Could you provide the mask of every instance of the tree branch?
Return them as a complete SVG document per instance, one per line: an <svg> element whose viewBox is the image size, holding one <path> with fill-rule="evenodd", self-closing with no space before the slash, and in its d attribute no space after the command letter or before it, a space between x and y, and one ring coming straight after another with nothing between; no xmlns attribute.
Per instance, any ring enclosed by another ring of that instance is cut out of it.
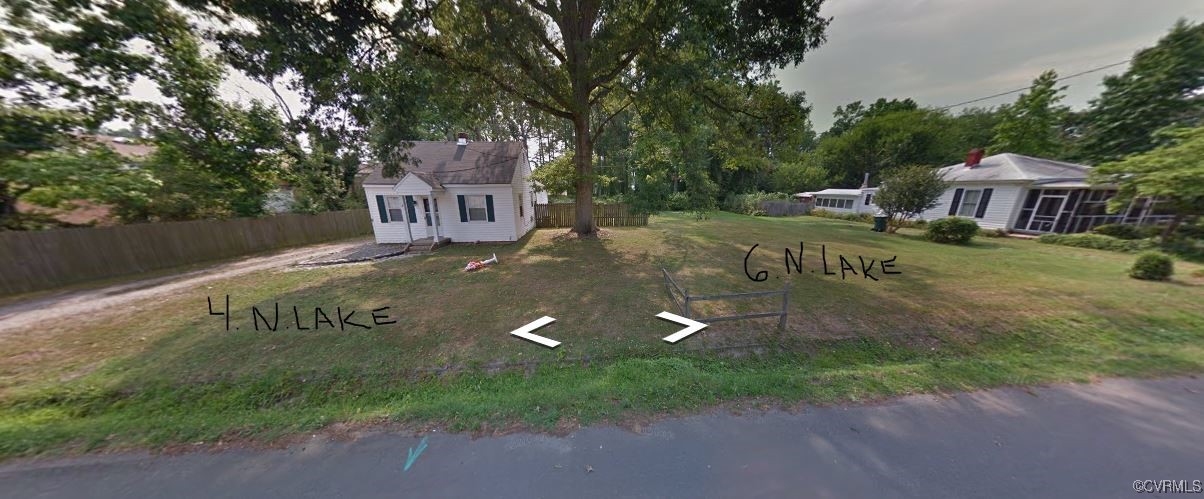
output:
<svg viewBox="0 0 1204 499"><path fill-rule="evenodd" d="M605 128L617 115L621 113L633 104L634 100L629 97L621 107L602 121L599 125L596 126L591 136L591 143L597 140L601 135L605 129Z"/></svg>

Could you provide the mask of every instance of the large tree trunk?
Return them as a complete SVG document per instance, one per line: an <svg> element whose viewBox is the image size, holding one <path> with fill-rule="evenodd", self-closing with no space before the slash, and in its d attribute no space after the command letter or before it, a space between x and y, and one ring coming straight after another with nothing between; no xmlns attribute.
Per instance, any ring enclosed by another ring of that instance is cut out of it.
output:
<svg viewBox="0 0 1204 499"><path fill-rule="evenodd" d="M9 183L5 181L0 180L0 217L15 215L17 212L16 197L9 192Z"/></svg>
<svg viewBox="0 0 1204 499"><path fill-rule="evenodd" d="M593 145L590 139L589 117L588 113L574 117L574 164L576 173L575 186L575 203L576 219L572 230L579 235L589 235L594 233L595 229L593 214L592 197L593 180L592 149Z"/></svg>

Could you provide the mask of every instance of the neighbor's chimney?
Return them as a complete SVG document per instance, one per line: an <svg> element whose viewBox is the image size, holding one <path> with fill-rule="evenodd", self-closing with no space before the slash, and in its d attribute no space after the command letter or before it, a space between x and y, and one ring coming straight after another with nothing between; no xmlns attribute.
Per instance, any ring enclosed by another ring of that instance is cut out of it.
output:
<svg viewBox="0 0 1204 499"><path fill-rule="evenodd" d="M970 150L965 161L965 166L968 168L972 168L980 164L984 154L984 150L980 148L975 148Z"/></svg>
<svg viewBox="0 0 1204 499"><path fill-rule="evenodd" d="M862 189L868 188L868 180L870 175L869 172L864 172L863 182L860 187Z"/></svg>
<svg viewBox="0 0 1204 499"><path fill-rule="evenodd" d="M467 145L468 141L468 134L464 132L457 133L457 145L462 146Z"/></svg>

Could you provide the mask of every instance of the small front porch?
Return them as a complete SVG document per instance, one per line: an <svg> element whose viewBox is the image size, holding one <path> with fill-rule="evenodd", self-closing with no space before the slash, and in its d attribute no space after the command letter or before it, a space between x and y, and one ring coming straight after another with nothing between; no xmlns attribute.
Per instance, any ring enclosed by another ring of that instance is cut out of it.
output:
<svg viewBox="0 0 1204 499"><path fill-rule="evenodd" d="M437 239L434 237L423 237L415 240L411 243L404 245L403 253L427 252L431 252L440 247L451 243L451 239L447 237L440 237Z"/></svg>

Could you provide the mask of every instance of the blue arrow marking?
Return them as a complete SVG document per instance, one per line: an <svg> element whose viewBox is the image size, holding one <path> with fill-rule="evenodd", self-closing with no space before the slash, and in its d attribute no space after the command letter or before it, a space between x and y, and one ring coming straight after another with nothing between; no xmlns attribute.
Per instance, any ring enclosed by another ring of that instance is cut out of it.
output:
<svg viewBox="0 0 1204 499"><path fill-rule="evenodd" d="M417 451L413 448L408 449L408 456L403 471L408 471L419 456L427 447L427 437L424 436L417 447Z"/></svg>

